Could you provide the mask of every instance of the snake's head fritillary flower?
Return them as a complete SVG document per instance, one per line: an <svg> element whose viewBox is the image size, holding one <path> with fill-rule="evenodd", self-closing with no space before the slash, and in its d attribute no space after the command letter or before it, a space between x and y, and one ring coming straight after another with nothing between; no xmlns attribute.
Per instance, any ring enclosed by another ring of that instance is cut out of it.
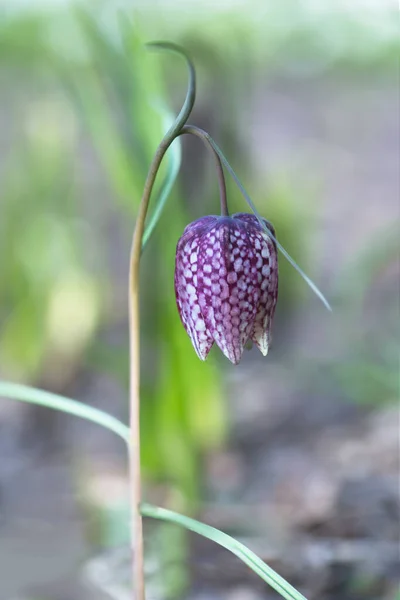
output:
<svg viewBox="0 0 400 600"><path fill-rule="evenodd" d="M270 341L270 332L278 294L278 265L276 244L261 226L254 214L237 213L231 216L205 216L187 226L177 245L175 272L175 289L178 309L183 324L200 359L205 360L214 342L232 363L238 364L248 341L254 342L263 354L267 354ZM274 230L269 221L263 220L268 230L275 236Z"/></svg>

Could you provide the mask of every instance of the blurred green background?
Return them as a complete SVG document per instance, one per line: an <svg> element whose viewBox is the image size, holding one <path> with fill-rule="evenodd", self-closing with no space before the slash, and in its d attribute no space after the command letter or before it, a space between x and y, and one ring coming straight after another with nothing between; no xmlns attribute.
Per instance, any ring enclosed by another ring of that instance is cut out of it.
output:
<svg viewBox="0 0 400 600"><path fill-rule="evenodd" d="M281 1L197 2L0 2L0 377L56 391L100 407L126 421L128 376L127 285L129 250L135 217L149 163L166 127L166 114L179 111L188 82L184 64L177 56L145 51L144 42L162 38L181 44L192 54L198 74L198 96L190 122L205 128L221 146L263 216L272 221L282 244L324 291L335 309L329 315L289 264L280 258L280 296L273 334L274 346L266 360L253 348L235 369L214 348L205 364L198 360L178 318L173 290L174 248L187 222L218 211L218 189L212 163L198 140L182 139L182 163L179 176L142 261L142 457L147 499L195 515L245 540L312 600L394 599L397 587L398 492L399 298L399 48L397 7L388 2ZM0 400L0 600L84 600L127 597L126 458L119 442L109 434L59 414ZM200 600L256 600L276 597L226 554L174 528L147 523L149 598ZM227 179L231 210L248 210L231 181ZM168 161L179 160L179 147L175 145ZM168 165L164 165L157 184L159 190Z"/></svg>

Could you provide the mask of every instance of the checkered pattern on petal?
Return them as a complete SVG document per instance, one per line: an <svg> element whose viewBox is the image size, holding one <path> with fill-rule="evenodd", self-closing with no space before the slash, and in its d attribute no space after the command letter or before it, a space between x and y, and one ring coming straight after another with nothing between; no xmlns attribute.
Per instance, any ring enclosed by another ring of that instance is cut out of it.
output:
<svg viewBox="0 0 400 600"><path fill-rule="evenodd" d="M240 361L245 345L249 339L253 340L264 355L268 352L271 325L277 299L278 273L276 246L253 215L240 213L231 217L203 217L188 226L178 243L176 257L175 286L178 309L182 321L199 357L204 360L215 341L227 358L235 365ZM265 220L266 227L275 235L272 225Z"/></svg>

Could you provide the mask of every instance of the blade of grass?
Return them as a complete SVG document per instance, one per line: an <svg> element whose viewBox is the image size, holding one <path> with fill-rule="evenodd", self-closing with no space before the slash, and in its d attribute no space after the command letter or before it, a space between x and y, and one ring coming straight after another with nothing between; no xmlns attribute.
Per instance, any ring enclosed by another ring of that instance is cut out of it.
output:
<svg viewBox="0 0 400 600"><path fill-rule="evenodd" d="M57 410L85 419L108 429L118 435L129 444L129 428L117 419L100 410L68 398L42 390L19 384L4 382L0 381L0 397L3 397L38 405Z"/></svg>
<svg viewBox="0 0 400 600"><path fill-rule="evenodd" d="M249 568L287 600L306 600L306 598L264 562L253 552L244 545L228 535L215 528L169 510L144 503L146 504L141 504L141 512L143 516L165 521L179 525L213 541L230 551L245 563ZM77 401L55 394L24 385L0 381L0 396L42 406L67 413L88 420L106 428L120 436L125 442L129 443L129 429L117 419L106 413Z"/></svg>
<svg viewBox="0 0 400 600"><path fill-rule="evenodd" d="M141 505L141 512L143 516L170 522L176 524L205 537L227 549L244 562L247 566L281 595L285 600L306 600L306 598L258 557L257 555L244 545L228 535L215 528L169 510L145 503Z"/></svg>

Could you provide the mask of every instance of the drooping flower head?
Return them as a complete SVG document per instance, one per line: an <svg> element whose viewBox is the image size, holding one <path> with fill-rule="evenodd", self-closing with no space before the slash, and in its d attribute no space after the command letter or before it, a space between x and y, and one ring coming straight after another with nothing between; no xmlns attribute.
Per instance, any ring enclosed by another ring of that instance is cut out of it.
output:
<svg viewBox="0 0 400 600"><path fill-rule="evenodd" d="M232 363L236 364L240 361L246 342L252 340L265 356L269 350L271 327L278 295L278 265L276 244L261 226L254 214L238 213L231 216L205 216L187 226L177 245L175 271L175 290L178 309L183 324L200 359L205 360L214 342ZM274 228L268 221L262 221L275 238Z"/></svg>

